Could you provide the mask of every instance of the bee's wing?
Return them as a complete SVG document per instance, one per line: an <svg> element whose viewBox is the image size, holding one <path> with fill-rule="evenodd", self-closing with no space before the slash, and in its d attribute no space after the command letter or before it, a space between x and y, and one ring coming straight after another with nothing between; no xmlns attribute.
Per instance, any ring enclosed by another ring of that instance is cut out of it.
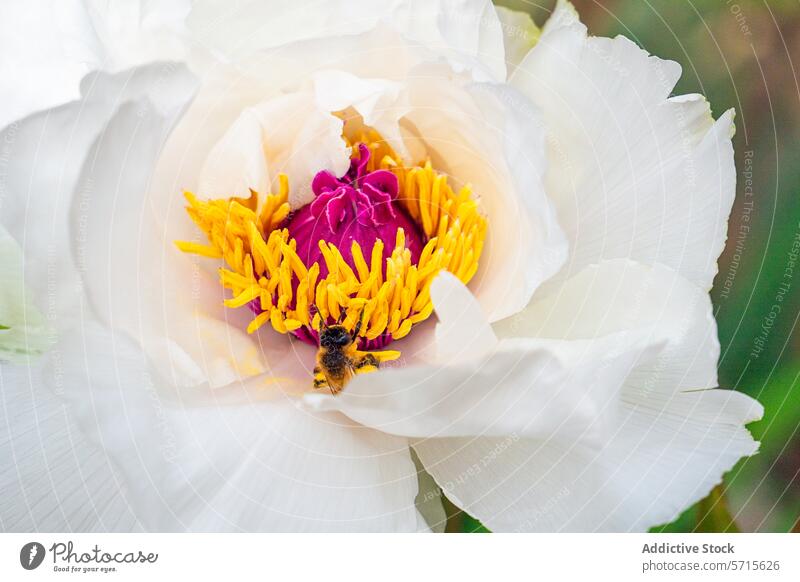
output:
<svg viewBox="0 0 800 582"><path fill-rule="evenodd" d="M344 376L344 383L346 383L355 376L357 368L356 367L356 363L352 360L348 360Z"/></svg>

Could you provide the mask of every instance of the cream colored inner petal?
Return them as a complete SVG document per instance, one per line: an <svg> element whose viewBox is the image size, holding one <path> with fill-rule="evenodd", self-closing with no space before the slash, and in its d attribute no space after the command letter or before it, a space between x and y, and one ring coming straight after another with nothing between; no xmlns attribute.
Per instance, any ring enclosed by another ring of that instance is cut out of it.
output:
<svg viewBox="0 0 800 582"><path fill-rule="evenodd" d="M279 96L245 110L218 143L211 150L201 170L199 188L200 196L209 198L248 197L250 188L257 190L262 198L270 191L277 191L278 174L287 174L290 185L290 205L296 208L312 200L311 184L314 174L325 169L336 175L342 175L349 165L349 149L341 138L343 122L329 112L319 108L311 91Z"/></svg>
<svg viewBox="0 0 800 582"><path fill-rule="evenodd" d="M413 134L406 137L406 143L423 144L435 167L450 175L456 184L471 184L488 219L489 228L482 263L471 288L491 320L495 321L516 313L526 306L535 290L561 267L567 256L566 238L556 220L554 211L545 194L542 179L544 168L544 134L538 124L538 114L522 95L508 93L498 85L473 85L463 88L440 76L423 78L436 70L426 67L416 70L421 78L409 83L409 99L412 109L404 119L413 129Z"/></svg>

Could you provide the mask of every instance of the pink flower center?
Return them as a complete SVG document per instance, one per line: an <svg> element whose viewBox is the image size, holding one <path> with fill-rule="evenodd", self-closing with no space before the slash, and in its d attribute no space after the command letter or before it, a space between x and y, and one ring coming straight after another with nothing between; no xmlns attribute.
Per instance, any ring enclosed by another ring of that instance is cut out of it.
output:
<svg viewBox="0 0 800 582"><path fill-rule="evenodd" d="M384 240L384 258L388 258L393 249L398 228L404 228L407 247L410 251L413 263L418 260L424 244L419 228L397 201L398 181L395 175L387 170L365 171L371 153L365 144L359 144L359 157L352 156L350 170L339 179L327 171L321 171L313 178L312 187L316 199L291 215L286 226L291 237L297 241L297 254L307 266L319 262L321 271L320 278L327 276L327 267L319 246L320 240L335 244L351 268L355 268L351 250L353 240L358 243L366 256L370 253L376 240Z"/></svg>
<svg viewBox="0 0 800 582"><path fill-rule="evenodd" d="M328 267L319 246L320 240L334 244L350 268L357 268L351 252L352 242L357 242L365 255L369 256L376 241L383 241L383 268L385 276L386 260L393 252L398 229L404 229L406 248L410 251L412 264L418 261L426 240L417 225L398 201L398 178L388 170L366 171L371 152L365 144L359 144L358 155L352 155L349 171L339 178L327 171L318 172L311 183L315 199L289 216L285 226L297 244L296 253L305 265L320 264L320 280L328 276ZM372 340L363 341L362 349L378 349L391 341L391 335L386 334ZM312 344L317 345L317 332L304 327L296 331L297 337ZM327 324L337 323L329 320Z"/></svg>

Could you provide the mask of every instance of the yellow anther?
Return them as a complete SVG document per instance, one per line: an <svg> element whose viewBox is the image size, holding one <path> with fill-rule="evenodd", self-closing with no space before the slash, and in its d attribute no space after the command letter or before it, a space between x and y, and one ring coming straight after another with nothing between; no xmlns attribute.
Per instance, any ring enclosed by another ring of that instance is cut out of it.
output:
<svg viewBox="0 0 800 582"><path fill-rule="evenodd" d="M401 339L407 335L410 331L412 327L413 323L410 319L405 319L401 325L398 328L392 335L394 339Z"/></svg>
<svg viewBox="0 0 800 582"><path fill-rule="evenodd" d="M368 352L358 351L356 355L363 356L368 353L372 354L379 362L393 361L399 358L401 354L401 352L394 350L385 350L381 351L373 352Z"/></svg>
<svg viewBox="0 0 800 582"><path fill-rule="evenodd" d="M249 324L246 331L250 334L254 333L257 330L265 323L269 320L270 314L268 311L264 311L255 317Z"/></svg>
<svg viewBox="0 0 800 582"><path fill-rule="evenodd" d="M243 306L260 296L261 290L260 286L254 285L242 291L237 297L223 301L225 306L234 308Z"/></svg>
<svg viewBox="0 0 800 582"><path fill-rule="evenodd" d="M351 248L351 252L356 269L358 273L359 280L362 284L366 282L369 277L369 268L365 261L361 248L357 241L353 241Z"/></svg>
<svg viewBox="0 0 800 582"><path fill-rule="evenodd" d="M332 284L327 284L327 296L329 308L329 314L334 320L339 321L341 316L342 297L340 297L337 287Z"/></svg>
<svg viewBox="0 0 800 582"><path fill-rule="evenodd" d="M284 325L288 331L294 331L300 328L302 324L299 320L288 318L284 320Z"/></svg>
<svg viewBox="0 0 800 582"><path fill-rule="evenodd" d="M176 247L183 252L194 254L215 259L222 258L222 253L220 249L216 247L185 241L176 241Z"/></svg>
<svg viewBox="0 0 800 582"><path fill-rule="evenodd" d="M270 312L270 320L272 325L275 330L283 334L287 333L288 331L283 319L279 310L275 309Z"/></svg>
<svg viewBox="0 0 800 582"><path fill-rule="evenodd" d="M374 243L371 255L371 269L370 267L371 274L374 278L376 284L380 285L383 280L382 275L383 251L384 245L382 240L378 239Z"/></svg>
<svg viewBox="0 0 800 582"><path fill-rule="evenodd" d="M271 310L274 307L271 294L267 290L262 290L260 296L260 306L262 310L267 311Z"/></svg>
<svg viewBox="0 0 800 582"><path fill-rule="evenodd" d="M371 325L366 337L371 340L376 338L383 333L386 327L388 319L388 311L384 308L377 313L377 317L378 316L373 325Z"/></svg>
<svg viewBox="0 0 800 582"><path fill-rule="evenodd" d="M328 319L329 315L327 299L327 281L323 280L317 284L315 301L318 311L323 318Z"/></svg>
<svg viewBox="0 0 800 582"><path fill-rule="evenodd" d="M208 239L208 245L187 241L175 242L181 251L226 261L226 268L220 269L220 281L233 295L223 303L229 307L242 307L258 299L261 312L248 324L247 332L253 333L268 322L277 331L285 334L305 326L313 331L337 321L351 331L361 322L359 335L372 341L384 335L399 340L410 333L414 325L428 319L433 311L429 287L439 271L446 268L466 284L477 272L488 226L468 185L454 193L446 175L437 173L429 161L407 168L387 143L373 130L367 128L348 136L365 141L372 153L368 162L368 171L383 169L393 172L399 183L398 202L418 225L426 240L417 262L413 262L405 230L397 228L393 249L389 253L382 239L376 239L370 248L353 241L349 250L353 260L348 262L335 244L324 241L318 242L327 276L320 278L320 262L306 265L297 253L297 243L282 226L290 212L288 179L282 174L278 181L278 192L266 195L260 203L258 194L251 190L249 198L234 198L203 201L189 192L185 193L188 214ZM381 362L399 357L399 352L371 352ZM356 141L351 141L354 151L358 152Z"/></svg>

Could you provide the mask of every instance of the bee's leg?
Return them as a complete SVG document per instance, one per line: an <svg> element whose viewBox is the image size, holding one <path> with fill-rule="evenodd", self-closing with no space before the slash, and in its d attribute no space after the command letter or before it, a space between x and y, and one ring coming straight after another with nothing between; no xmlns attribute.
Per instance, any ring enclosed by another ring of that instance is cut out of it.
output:
<svg viewBox="0 0 800 582"><path fill-rule="evenodd" d="M354 368L358 371L368 371L363 368L372 367L376 369L380 367L380 363L378 359L373 355L368 353L363 356L357 363Z"/></svg>
<svg viewBox="0 0 800 582"><path fill-rule="evenodd" d="M314 303L314 309L317 315L319 315L319 319L318 332L321 335L324 330L325 324L323 320L321 312L319 310Z"/></svg>
<svg viewBox="0 0 800 582"><path fill-rule="evenodd" d="M319 389L325 387L328 383L326 378L322 371L319 367L314 367L314 376L313 385L315 389Z"/></svg>
<svg viewBox="0 0 800 582"><path fill-rule="evenodd" d="M354 328L352 335L353 339L357 341L359 335L362 328L363 318L364 314L364 310L362 310L359 319Z"/></svg>

